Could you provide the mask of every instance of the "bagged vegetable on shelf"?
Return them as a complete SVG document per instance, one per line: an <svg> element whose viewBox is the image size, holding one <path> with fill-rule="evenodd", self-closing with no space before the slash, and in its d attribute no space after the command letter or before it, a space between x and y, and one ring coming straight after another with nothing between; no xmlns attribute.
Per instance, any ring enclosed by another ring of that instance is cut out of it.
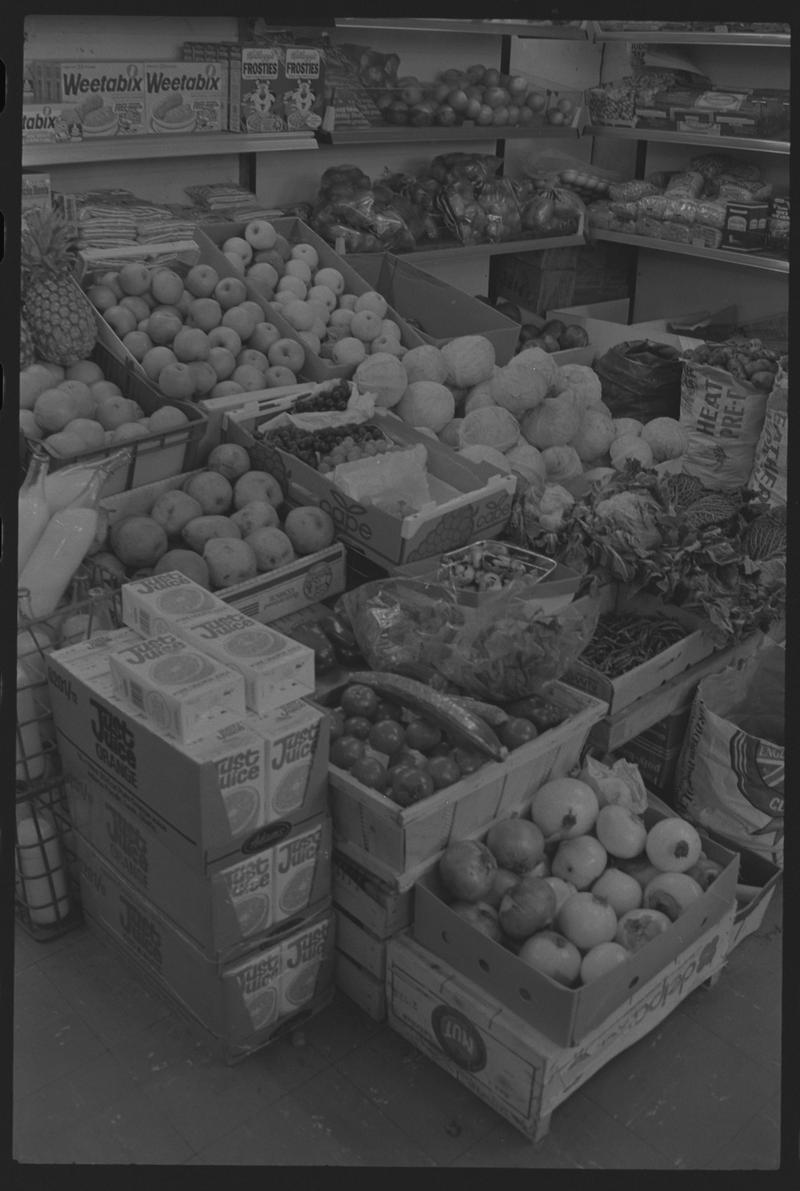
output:
<svg viewBox="0 0 800 1191"><path fill-rule="evenodd" d="M432 641L447 637L460 615L453 591L439 583L422 579L391 578L368 582L340 596L336 603L335 612L350 628L361 653L372 669L389 671L429 679L434 672L429 655Z"/></svg>
<svg viewBox="0 0 800 1191"><path fill-rule="evenodd" d="M450 153L437 155L431 161L426 171L429 176L441 184L458 182L462 181L479 183L484 182L495 176L502 162L502 158L492 155L456 151Z"/></svg>
<svg viewBox="0 0 800 1191"><path fill-rule="evenodd" d="M681 366L678 351L669 345L646 340L635 340L616 345L594 362L594 369L601 381L603 402L608 406L614 418L629 417L644 422L659 416L677 418L680 411L681 389Z"/></svg>
<svg viewBox="0 0 800 1191"><path fill-rule="evenodd" d="M551 236L574 235L580 230L586 207L580 196L574 191L560 185L544 185L533 180L525 180L514 185L521 213L521 225L523 233L531 233L536 236Z"/></svg>
<svg viewBox="0 0 800 1191"><path fill-rule="evenodd" d="M372 189L357 188L347 196L322 201L313 210L310 225L334 247L339 236L343 239L347 251L356 252L389 251L396 252L414 251L416 240L399 208L402 201L385 188L377 193Z"/></svg>

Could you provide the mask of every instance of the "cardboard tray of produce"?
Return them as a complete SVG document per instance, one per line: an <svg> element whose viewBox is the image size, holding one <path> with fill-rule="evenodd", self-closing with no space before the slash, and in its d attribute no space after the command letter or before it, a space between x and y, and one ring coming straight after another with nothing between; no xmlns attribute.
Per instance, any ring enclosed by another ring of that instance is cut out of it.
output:
<svg viewBox="0 0 800 1191"><path fill-rule="evenodd" d="M557 681L547 696L569 714L561 723L509 753L503 762L487 761L478 771L406 808L355 779L348 771L329 765L329 797L334 826L334 847L395 889L405 892L433 862L452 839L476 836L496 817L513 813L526 804L534 790L546 780L568 774L579 762L591 727L605 713L606 703ZM334 706L336 693L331 691L323 704Z"/></svg>
<svg viewBox="0 0 800 1191"><path fill-rule="evenodd" d="M90 358L101 367L105 378L118 386L125 397L136 401L147 416L166 406L172 406L184 413L189 422L172 430L150 433L143 437L126 440L98 449L89 449L72 456L58 455L43 439L38 443L50 457L50 471L78 462L91 464L124 448L130 451L130 462L112 472L101 489L104 496L145 485L196 467L199 460L200 446L206 432L207 417L195 404L166 397L155 387L109 326L92 306L98 338ZM75 301L91 306L79 286L75 284ZM27 440L29 451L33 440Z"/></svg>
<svg viewBox="0 0 800 1191"><path fill-rule="evenodd" d="M523 962L518 956L480 932L450 908L434 867L422 876L416 885L413 935L415 940L471 979L532 1026L563 1047L575 1045L599 1026L637 990L678 958L705 931L722 922L734 903L739 861L736 854L714 842L700 829L705 855L722 865L722 872L667 930L653 939L612 970L588 984L574 988L566 987ZM647 828L667 816L649 807L644 816Z"/></svg>
<svg viewBox="0 0 800 1191"><path fill-rule="evenodd" d="M270 220L276 232L284 236L291 245L302 243L310 244L316 249L321 267L330 267L338 270L345 279L345 291L359 295L372 290L371 286L344 257L336 253L331 246L299 218L284 217ZM220 247L229 237L242 235L246 224L242 222L222 222L198 226L195 235L201 251L200 258L202 262L213 266L220 274L233 272ZM304 347L305 361L301 375L316 382L353 375L353 366L335 364ZM265 308L265 319L275 325L283 336L302 343L296 331L277 309L270 305L259 290L245 278L249 296ZM427 342L390 304L387 316L397 322L401 329L401 342L409 349Z"/></svg>
<svg viewBox="0 0 800 1191"><path fill-rule="evenodd" d="M565 681L606 701L609 715L617 714L630 704L667 682L675 676L715 652L718 647L702 619L679 608L664 604L655 597L640 595L629 596L622 588L609 587L606 601L614 600L613 606L603 606L602 611L625 613L631 612L662 619L667 618L685 626L686 634L677 642L616 678L609 678L579 657L565 676Z"/></svg>
<svg viewBox="0 0 800 1191"><path fill-rule="evenodd" d="M423 435L392 414L377 413L372 420L396 443L409 446L423 444L427 453L427 470L435 508L402 517L347 497L324 475L292 454L270 447L268 437L257 436L256 431L271 419L272 413L262 413L257 402L225 415L223 423L223 439L246 446L256 467L272 473L295 504L317 504L332 516L339 536L373 557L393 563L405 563L436 555L477 539L499 535L509 518L516 481L512 475L493 473L490 466L466 460L430 436Z"/></svg>
<svg viewBox="0 0 800 1191"><path fill-rule="evenodd" d="M481 335L493 343L497 366L503 366L512 358L519 336L519 325L496 309L392 253L370 254L350 254L348 258L361 275L405 318L415 320L417 330L426 343L441 347L456 336Z"/></svg>
<svg viewBox="0 0 800 1191"><path fill-rule="evenodd" d="M325 549L299 558L286 566L215 592L218 597L255 619L267 623L298 609L344 591L345 587L345 550L342 542L336 541ZM180 488L195 471L168 477L162 480L104 498L101 504L107 515L109 527L124 517L149 513L156 499L164 492Z"/></svg>

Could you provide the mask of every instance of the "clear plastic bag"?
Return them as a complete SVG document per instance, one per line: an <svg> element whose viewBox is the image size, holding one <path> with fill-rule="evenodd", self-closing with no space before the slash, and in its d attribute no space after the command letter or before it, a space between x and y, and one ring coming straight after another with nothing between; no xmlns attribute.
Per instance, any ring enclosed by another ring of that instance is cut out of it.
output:
<svg viewBox="0 0 800 1191"><path fill-rule="evenodd" d="M395 578L368 582L340 596L335 605L335 613L349 623L359 649L372 669L403 673L426 680L434 673L429 655L432 643L447 639L454 631L462 615L455 601L455 593L439 583L422 579Z"/></svg>

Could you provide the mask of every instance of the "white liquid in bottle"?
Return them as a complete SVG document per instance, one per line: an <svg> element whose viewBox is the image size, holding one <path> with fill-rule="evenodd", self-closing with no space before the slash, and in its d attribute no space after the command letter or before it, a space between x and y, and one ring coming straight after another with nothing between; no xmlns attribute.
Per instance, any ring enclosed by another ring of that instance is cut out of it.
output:
<svg viewBox="0 0 800 1191"><path fill-rule="evenodd" d="M55 826L49 816L41 810L35 815L22 818L17 822L17 866L23 903L27 909L31 921L40 925L52 925L66 917L70 910L65 867L60 844Z"/></svg>
<svg viewBox="0 0 800 1191"><path fill-rule="evenodd" d="M17 685L16 708L17 730L16 753L16 780L20 782L32 782L43 776L45 769L45 760L31 678L24 665L17 661Z"/></svg>
<svg viewBox="0 0 800 1191"><path fill-rule="evenodd" d="M32 615L37 619L49 616L56 608L93 539L98 521L97 509L68 506L51 517L20 577L20 585L30 591Z"/></svg>
<svg viewBox="0 0 800 1191"><path fill-rule="evenodd" d="M18 574L22 571L50 518L50 511L45 490L46 477L49 464L49 455L35 453L32 457L26 477L18 494Z"/></svg>

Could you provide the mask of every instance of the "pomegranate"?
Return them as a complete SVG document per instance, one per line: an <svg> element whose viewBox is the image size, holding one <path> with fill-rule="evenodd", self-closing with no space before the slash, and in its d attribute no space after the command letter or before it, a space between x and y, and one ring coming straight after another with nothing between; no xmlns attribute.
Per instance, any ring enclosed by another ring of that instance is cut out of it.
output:
<svg viewBox="0 0 800 1191"><path fill-rule="evenodd" d="M581 961L580 978L582 984L586 984L598 978L627 960L630 954L625 947L615 941L607 941L598 944L585 953Z"/></svg>
<svg viewBox="0 0 800 1191"><path fill-rule="evenodd" d="M527 938L532 934L550 924L553 920L556 909L556 894L544 878L524 876L502 897L499 907L499 918L504 933L512 939L519 940Z"/></svg>
<svg viewBox="0 0 800 1191"><path fill-rule="evenodd" d="M595 824L595 834L611 856L630 859L643 852L647 835L647 829L642 819L627 807L620 804L609 804L600 808Z"/></svg>
<svg viewBox="0 0 800 1191"><path fill-rule="evenodd" d="M661 933L669 928L671 924L670 920L662 911L641 908L627 911L619 920L615 940L632 952L636 952Z"/></svg>
<svg viewBox="0 0 800 1191"><path fill-rule="evenodd" d="M484 900L493 907L498 908L504 894L510 890L517 882L519 878L516 874L498 866L495 872L492 885Z"/></svg>
<svg viewBox="0 0 800 1191"><path fill-rule="evenodd" d="M648 831L645 846L647 857L656 868L662 871L686 872L696 864L702 850L702 841L695 827L680 817L672 816L660 820Z"/></svg>
<svg viewBox="0 0 800 1191"><path fill-rule="evenodd" d="M579 891L565 901L558 913L556 921L558 930L582 951L587 951L601 942L608 942L614 939L617 927L617 916L610 904L603 898L589 891Z"/></svg>
<svg viewBox="0 0 800 1191"><path fill-rule="evenodd" d="M672 921L676 921L687 908L703 894L702 886L687 873L663 872L656 875L645 887L643 897L644 907L661 911Z"/></svg>
<svg viewBox="0 0 800 1191"><path fill-rule="evenodd" d="M555 930L545 929L535 934L523 942L516 953L522 961L561 984L568 986L573 986L579 976L581 964L581 955L576 946Z"/></svg>
<svg viewBox="0 0 800 1191"><path fill-rule="evenodd" d="M545 782L534 794L529 809L530 817L542 831L546 839L566 839L584 835L593 827L599 811L599 806L596 794L588 784L578 779L566 777Z"/></svg>
<svg viewBox="0 0 800 1191"><path fill-rule="evenodd" d="M587 834L561 841L551 863L551 874L573 883L578 890L587 890L607 867L607 853L600 841Z"/></svg>
<svg viewBox="0 0 800 1191"><path fill-rule="evenodd" d="M530 820L515 816L497 821L490 827L485 839L486 844L495 857L500 867L520 875L533 869L544 857L544 837L539 827Z"/></svg>
<svg viewBox="0 0 800 1191"><path fill-rule="evenodd" d="M451 903L450 908L457 914L472 925L478 931L497 942L503 937L497 911L491 904L481 901L476 903L459 901Z"/></svg>
<svg viewBox="0 0 800 1191"><path fill-rule="evenodd" d="M438 869L439 876L445 889L455 900L474 902L483 901L491 889L497 867L497 863L491 851L483 844L477 841L462 840L450 843L439 860Z"/></svg>

